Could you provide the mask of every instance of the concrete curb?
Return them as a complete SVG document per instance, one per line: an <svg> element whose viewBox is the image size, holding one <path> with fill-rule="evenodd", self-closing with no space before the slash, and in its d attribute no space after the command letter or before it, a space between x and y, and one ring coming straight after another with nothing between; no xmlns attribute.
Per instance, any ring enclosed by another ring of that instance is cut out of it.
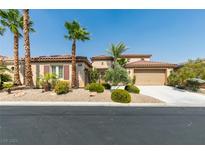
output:
<svg viewBox="0 0 205 154"><path fill-rule="evenodd" d="M65 102L61 101L57 102L52 101L48 102L42 101L44 102L36 101L28 101L30 102L22 101L1 101L0 104L0 106L92 106L90 107L95 106L114 107L205 107L205 104L194 104L190 105L184 104L179 103L179 105L167 103L131 103L127 104L111 102Z"/></svg>
<svg viewBox="0 0 205 154"><path fill-rule="evenodd" d="M28 102L24 101L1 101L0 104L0 106L105 106L126 107L139 107L143 106L152 107L166 106L166 104L164 103L131 103L127 104L111 102L62 102L64 101L58 102L49 102L31 101Z"/></svg>

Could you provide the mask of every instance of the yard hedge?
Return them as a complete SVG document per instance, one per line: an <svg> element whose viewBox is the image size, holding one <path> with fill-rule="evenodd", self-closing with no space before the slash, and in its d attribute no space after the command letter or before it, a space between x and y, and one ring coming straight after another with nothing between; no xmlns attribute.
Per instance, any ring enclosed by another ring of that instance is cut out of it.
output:
<svg viewBox="0 0 205 154"><path fill-rule="evenodd" d="M101 84L97 83L91 83L89 86L89 91L91 92L95 92L100 93L104 92L104 88Z"/></svg>
<svg viewBox="0 0 205 154"><path fill-rule="evenodd" d="M108 83L102 83L102 86L106 89L111 89L111 85Z"/></svg>
<svg viewBox="0 0 205 154"><path fill-rule="evenodd" d="M55 86L55 90L56 94L60 95L61 94L65 94L69 92L69 82L67 81L57 81L56 85Z"/></svg>
<svg viewBox="0 0 205 154"><path fill-rule="evenodd" d="M125 87L125 91L126 90L129 92L139 94L140 93L140 89L137 87L133 85L129 85L129 84Z"/></svg>
<svg viewBox="0 0 205 154"><path fill-rule="evenodd" d="M112 101L116 102L125 103L130 103L131 101L131 95L125 90L119 89L117 89L113 91L111 95L111 97Z"/></svg>

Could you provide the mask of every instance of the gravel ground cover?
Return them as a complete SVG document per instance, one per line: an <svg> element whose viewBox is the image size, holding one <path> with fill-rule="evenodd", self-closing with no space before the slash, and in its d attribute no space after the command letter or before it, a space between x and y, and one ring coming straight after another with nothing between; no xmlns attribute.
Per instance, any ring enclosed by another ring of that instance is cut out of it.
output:
<svg viewBox="0 0 205 154"><path fill-rule="evenodd" d="M8 94L5 92L0 92L0 101L62 101L83 102L81 101L90 102L112 102L111 97L111 93L109 90L105 90L104 93L90 93L89 91L82 89L75 89L68 93L63 95L55 95L57 94L52 91L50 92L42 92L42 89L27 89L23 90L20 90L12 91L12 94ZM156 99L152 97L140 94L131 94L132 99L132 103L162 103L162 101L158 99ZM90 96L91 94L95 96Z"/></svg>

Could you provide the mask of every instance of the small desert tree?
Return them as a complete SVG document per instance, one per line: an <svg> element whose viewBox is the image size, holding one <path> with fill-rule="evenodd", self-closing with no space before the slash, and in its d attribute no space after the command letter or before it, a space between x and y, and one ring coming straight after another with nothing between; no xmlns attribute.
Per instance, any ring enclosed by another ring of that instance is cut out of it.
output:
<svg viewBox="0 0 205 154"><path fill-rule="evenodd" d="M114 60L114 64L116 62L123 67L125 66L125 64L129 61L125 58L122 58L122 54L128 49L124 43L122 42L121 42L117 44L111 44L110 48L107 50L108 54L112 56Z"/></svg>
<svg viewBox="0 0 205 154"><path fill-rule="evenodd" d="M90 81L93 83L96 83L100 78L100 74L95 67L94 69L89 72L90 77Z"/></svg>
<svg viewBox="0 0 205 154"><path fill-rule="evenodd" d="M187 83L187 81L193 78L198 78L204 80L205 80L205 62L203 60L199 59L195 60L190 60L182 66L182 67L175 71L171 72L170 76L168 78L168 85L174 86L185 87L186 87Z"/></svg>
<svg viewBox="0 0 205 154"><path fill-rule="evenodd" d="M113 68L109 68L106 72L105 76L105 80L106 82L110 82L113 85L118 85L120 83L126 84L130 82L130 81L127 70L121 66L120 65L118 62L116 62L113 64Z"/></svg>

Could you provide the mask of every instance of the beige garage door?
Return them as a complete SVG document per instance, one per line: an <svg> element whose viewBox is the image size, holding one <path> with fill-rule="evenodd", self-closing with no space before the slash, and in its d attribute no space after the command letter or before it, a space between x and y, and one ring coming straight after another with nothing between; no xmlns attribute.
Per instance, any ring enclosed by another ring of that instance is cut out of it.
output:
<svg viewBox="0 0 205 154"><path fill-rule="evenodd" d="M135 72L136 80L136 85L164 85L165 83L165 76L166 74L164 69L137 69L133 72Z"/></svg>

